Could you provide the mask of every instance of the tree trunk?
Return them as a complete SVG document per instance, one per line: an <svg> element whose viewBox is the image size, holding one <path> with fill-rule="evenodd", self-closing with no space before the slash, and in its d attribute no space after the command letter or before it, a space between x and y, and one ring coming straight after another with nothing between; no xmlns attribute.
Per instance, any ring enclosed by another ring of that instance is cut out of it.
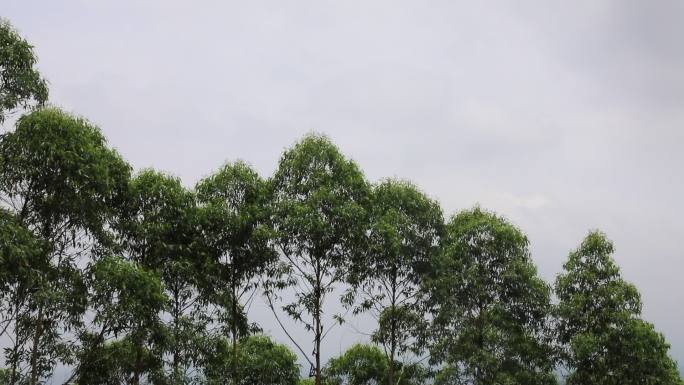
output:
<svg viewBox="0 0 684 385"><path fill-rule="evenodd" d="M396 331L397 326L396 323L397 312L396 314L397 292L397 273L396 266L392 269L391 298L391 313L390 336L390 357L388 379L389 385L395 385L395 360L397 340Z"/></svg>
<svg viewBox="0 0 684 385"><path fill-rule="evenodd" d="M43 315L43 304L41 303L38 308L38 313L36 323L36 329L33 338L33 342L30 361L31 374L30 383L32 385L36 385L38 382L38 361L40 338L42 337L44 324ZM47 240L51 239L51 227L49 223L44 223L42 231L43 237Z"/></svg>
<svg viewBox="0 0 684 385"><path fill-rule="evenodd" d="M321 385L321 364L320 347L321 343L320 322L320 318L317 322L318 324L317 328L316 341L315 345L316 347L315 355L316 367L316 382L315 380L316 385Z"/></svg>
<svg viewBox="0 0 684 385"><path fill-rule="evenodd" d="M31 370L31 374L30 385L36 385L38 382L38 359L40 339L42 335L43 331L43 307L41 304L39 307L36 324L36 330L34 334L30 362Z"/></svg>
<svg viewBox="0 0 684 385"><path fill-rule="evenodd" d="M316 282L314 287L315 305L314 315L315 337L315 352L316 372L315 385L321 385L321 365L320 348L322 336L321 314L322 302L321 304L322 294L320 268L320 258L317 258L316 263Z"/></svg>
<svg viewBox="0 0 684 385"><path fill-rule="evenodd" d="M233 278L231 283L232 287L232 292L233 298L231 299L232 303L232 323L231 327L232 341L233 356L232 373L232 381L233 385L237 385L238 381L237 367L238 365L237 360L238 356L237 337L237 290L235 281L234 268L233 271Z"/></svg>
<svg viewBox="0 0 684 385"><path fill-rule="evenodd" d="M141 367L142 366L140 354L139 352L136 352L136 362L132 379L131 380L131 385L139 385L140 381Z"/></svg>
<svg viewBox="0 0 684 385"><path fill-rule="evenodd" d="M17 370L18 362L17 358L19 346L19 332L16 320L15 321L15 335L12 356L11 374L10 379L10 385L15 385L18 379L17 377L18 375Z"/></svg>
<svg viewBox="0 0 684 385"><path fill-rule="evenodd" d="M395 369L395 359L396 345L394 340L395 336L394 327L392 327L391 337L392 339L391 343L390 356L389 369L388 378L388 382L390 385L394 385Z"/></svg>

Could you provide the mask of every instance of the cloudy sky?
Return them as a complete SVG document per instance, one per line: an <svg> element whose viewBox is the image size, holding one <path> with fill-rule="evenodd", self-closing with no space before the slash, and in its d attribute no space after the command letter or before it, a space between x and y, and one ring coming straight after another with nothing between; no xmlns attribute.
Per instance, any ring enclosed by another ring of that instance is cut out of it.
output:
<svg viewBox="0 0 684 385"><path fill-rule="evenodd" d="M682 285L684 219L684 153L684 1L589 0L567 1L291 1L62 1L4 0L1 12L36 46L40 69L50 81L52 102L97 123L111 142L136 168L153 167L180 176L189 187L226 161L240 158L252 163L265 177L272 174L282 151L310 130L327 134L364 169L370 181L393 176L410 179L442 204L447 215L479 203L506 216L528 233L541 276L552 282L569 253L590 229L603 229L614 241L624 276L641 290L645 317L671 341L673 357L684 364L684 291ZM348 326L331 335L324 354L328 355L361 338ZM258 300L252 313L278 340L283 337ZM366 331L374 326L361 318L355 326Z"/></svg>

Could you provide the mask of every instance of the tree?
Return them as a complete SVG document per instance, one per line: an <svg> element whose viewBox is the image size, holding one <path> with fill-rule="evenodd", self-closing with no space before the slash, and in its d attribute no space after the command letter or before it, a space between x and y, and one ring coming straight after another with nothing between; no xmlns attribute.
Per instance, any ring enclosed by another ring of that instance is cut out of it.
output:
<svg viewBox="0 0 684 385"><path fill-rule="evenodd" d="M23 382L34 385L51 373L58 360L70 360L73 348L65 332L79 326L87 303L87 288L79 265L100 252L112 242L109 228L115 207L122 201L130 171L129 167L116 152L108 148L98 128L83 119L73 117L57 109L45 107L18 119L16 130L0 135L0 198L20 224L48 246L31 271L30 286L19 288L25 301L21 308L16 308L11 327L5 331L13 334L9 357L13 367L23 365L28 367L26 374L14 372L12 383Z"/></svg>
<svg viewBox="0 0 684 385"><path fill-rule="evenodd" d="M320 350L321 342L327 333L324 322L324 305L326 297L334 288L336 283L342 282L354 252L362 242L364 233L365 209L368 192L368 186L361 171L353 161L345 159L336 147L324 136L309 135L284 153L272 181L273 190L274 222L277 235L276 242L281 253L287 262L287 278L296 290L295 301L283 306L283 310L296 321L303 323L307 331L313 333L315 364L312 364L316 380L316 385L320 385L321 371ZM266 293L269 299L272 292L267 289ZM339 323L342 317L336 316Z"/></svg>
<svg viewBox="0 0 684 385"><path fill-rule="evenodd" d="M44 258L46 246L27 229L8 211L0 208L0 335L10 340L13 344L5 350L6 364L10 365L3 373L3 384L13 384L17 382L19 375L19 350L22 346L22 342L17 338L20 332L17 328L18 317L26 313L32 293L39 286L33 283L33 271L41 269L46 262Z"/></svg>
<svg viewBox="0 0 684 385"><path fill-rule="evenodd" d="M216 314L212 318L222 326L220 334L230 333L234 352L237 356L237 341L248 333L250 328L244 308L244 300L248 297L252 298L259 279L269 264L275 260L277 256L270 243L271 235L267 205L267 185L251 167L241 161L223 166L216 174L199 182L196 188L197 199L200 205L200 222L209 265L208 272L210 279L206 286L210 300L217 308ZM238 378L233 378L233 383L237 383Z"/></svg>
<svg viewBox="0 0 684 385"><path fill-rule="evenodd" d="M128 337L112 341L108 341L103 344L94 346L87 351L88 355L81 356L75 384L102 385L136 385L145 383L150 384L163 384L167 383L161 371L162 362L158 353L145 348L139 341L135 341Z"/></svg>
<svg viewBox="0 0 684 385"><path fill-rule="evenodd" d="M385 353L376 346L360 344L355 344L339 357L329 360L323 371L323 376L326 385L385 385L393 383L400 385L423 385L429 376L428 370L417 364L404 365L396 362L394 366L390 364ZM396 369L398 374L396 380L390 380L392 366Z"/></svg>
<svg viewBox="0 0 684 385"><path fill-rule="evenodd" d="M373 341L383 346L389 363L397 362L397 356L406 353L410 347L410 340L423 322L423 318L415 306L416 296L422 273L426 271L438 246L438 238L443 226L442 212L438 204L428 198L409 182L394 180L387 180L373 187L370 201L369 212L370 222L366 252L362 254L351 269L349 280L353 288L351 293L360 292L361 302L355 311L370 310L378 321L378 328L372 335ZM388 384L395 384L395 367L392 363L388 369Z"/></svg>
<svg viewBox="0 0 684 385"><path fill-rule="evenodd" d="M259 335L253 335L240 340L239 344L238 355L234 355L234 350L230 341L220 337L216 338L209 344L210 348L209 354L204 354L208 361L204 363L206 382L209 385L226 383L226 378L233 378L237 379L236 385L297 385L299 378L299 368L296 355L285 346L275 343L265 336ZM237 375L232 374L235 370ZM233 360L238 360L234 364Z"/></svg>
<svg viewBox="0 0 684 385"><path fill-rule="evenodd" d="M559 303L556 309L557 321L557 338L563 349L562 353L565 364L571 371L566 384L681 384L675 363L667 356L669 346L661 335L655 331L652 325L639 319L641 308L640 296L636 288L622 279L619 269L611 257L614 250L613 245L601 232L593 231L585 238L577 250L572 252L564 266L564 273L557 277L555 288Z"/></svg>
<svg viewBox="0 0 684 385"><path fill-rule="evenodd" d="M0 124L4 121L8 113L19 107L25 108L34 103L40 105L47 101L48 95L47 83L35 68L36 60L32 46L18 34L9 22L0 18Z"/></svg>
<svg viewBox="0 0 684 385"><path fill-rule="evenodd" d="M206 321L204 314L206 302L199 289L203 278L205 261L197 245L198 234L197 215L194 195L180 184L180 180L152 170L143 170L130 181L128 202L118 226L127 258L143 267L158 274L161 278L168 301L162 317L168 334L168 343L164 350L165 364L170 382L175 385L189 382L189 373L198 354L198 343L205 331Z"/></svg>
<svg viewBox="0 0 684 385"><path fill-rule="evenodd" d="M160 277L156 273L142 268L138 263L125 260L119 257L104 257L94 263L89 272L90 307L93 317L88 329L81 331L80 338L83 342L83 347L79 353L77 364L72 376L65 384L75 377L80 384L104 384L113 383L138 385L143 376L154 377L162 370L158 350L164 346L163 335L160 335L161 328L159 314L167 304L168 300L164 293Z"/></svg>
<svg viewBox="0 0 684 385"><path fill-rule="evenodd" d="M425 281L426 304L432 312L433 319L431 352L434 361L451 367L450 377L456 380L480 385L509 383L554 384L552 352L547 340L546 326L550 309L550 289L536 274L536 269L531 260L526 236L504 219L494 214L476 208L456 214L447 224L439 255L436 260L432 278Z"/></svg>
<svg viewBox="0 0 684 385"><path fill-rule="evenodd" d="M340 356L329 360L323 371L324 376L327 384L333 385L383 385L388 384L388 375L390 368L389 362L384 352L374 345L355 344L346 351Z"/></svg>

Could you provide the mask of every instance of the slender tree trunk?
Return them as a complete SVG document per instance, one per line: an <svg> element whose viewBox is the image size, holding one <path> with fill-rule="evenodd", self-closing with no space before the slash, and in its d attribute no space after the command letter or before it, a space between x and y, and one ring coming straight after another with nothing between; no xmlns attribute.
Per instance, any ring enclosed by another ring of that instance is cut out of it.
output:
<svg viewBox="0 0 684 385"><path fill-rule="evenodd" d="M396 319L397 315L396 311L397 293L397 274L396 267L392 270L391 297L391 312L390 335L390 354L388 380L389 385L395 385L395 363L396 347L397 343L396 328Z"/></svg>
<svg viewBox="0 0 684 385"><path fill-rule="evenodd" d="M320 320L320 316L317 321L315 349L316 349L315 353L316 369L316 385L321 385L321 362L320 349L321 343Z"/></svg>
<svg viewBox="0 0 684 385"><path fill-rule="evenodd" d="M12 352L11 377L10 375L10 385L16 384L17 380L18 372L17 374L18 358L17 360L19 345L20 345L19 340L19 332L17 322L15 317L15 328L14 332L15 332L14 344ZM17 309L17 319L18 317L18 308ZM18 306L18 302L17 305Z"/></svg>
<svg viewBox="0 0 684 385"><path fill-rule="evenodd" d="M36 324L36 330L33 337L31 356L30 360L31 372L31 376L30 385L36 385L38 382L38 359L40 339L42 335L43 331L43 306L42 304L39 306Z"/></svg>
<svg viewBox="0 0 684 385"><path fill-rule="evenodd" d="M391 329L391 343L389 369L388 377L388 381L390 385L394 385L395 383L394 376L395 378L395 365L396 345L396 341L394 320L393 319Z"/></svg>
<svg viewBox="0 0 684 385"><path fill-rule="evenodd" d="M235 279L235 273L233 268L231 285L232 287L232 321L231 327L232 341L233 356L232 373L232 381L233 385L237 385L238 381L237 366L238 351L237 342L237 291Z"/></svg>
<svg viewBox="0 0 684 385"><path fill-rule="evenodd" d="M33 342L30 361L31 372L30 385L36 385L38 382L38 360L40 340L42 336L44 324L43 313L44 308L42 303L38 306L38 311L36 323L36 329L33 338ZM45 240L49 240L52 233L50 223L45 223L43 226L42 233Z"/></svg>
<svg viewBox="0 0 684 385"><path fill-rule="evenodd" d="M316 282L314 287L315 305L314 317L315 337L315 352L316 372L315 385L321 385L321 361L320 350L322 334L321 317L321 311L322 305L321 301L322 297L321 289L320 258L317 258L316 263Z"/></svg>
<svg viewBox="0 0 684 385"><path fill-rule="evenodd" d="M136 352L136 362L133 374L131 381L131 385L139 385L140 383L141 368L142 364L140 355L140 351Z"/></svg>
<svg viewBox="0 0 684 385"><path fill-rule="evenodd" d="M179 384L179 338L179 307L180 309L178 289L174 289L174 307L173 311L174 333L173 360L173 384L175 385Z"/></svg>
<svg viewBox="0 0 684 385"><path fill-rule="evenodd" d="M483 333L482 318L483 307L480 303L478 312L479 318L477 323L478 327L478 347L480 351L484 350L484 337ZM480 385L484 383L484 377L482 368L478 366L475 370L476 375L475 376L475 385Z"/></svg>

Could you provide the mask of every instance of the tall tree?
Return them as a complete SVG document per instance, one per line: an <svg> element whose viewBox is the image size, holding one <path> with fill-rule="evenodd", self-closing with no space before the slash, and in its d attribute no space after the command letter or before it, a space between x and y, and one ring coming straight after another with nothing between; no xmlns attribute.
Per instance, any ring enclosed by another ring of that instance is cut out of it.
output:
<svg viewBox="0 0 684 385"><path fill-rule="evenodd" d="M197 214L194 195L182 186L180 180L152 170L144 170L132 179L129 188L129 200L119 226L123 246L128 259L137 263L144 268L156 272L161 278L168 300L164 314L161 319L165 321L169 338L164 357L169 381L175 385L188 383L198 352L197 341L201 340L206 324L203 314L206 304L199 290L200 281L203 277L204 260L196 245L198 237Z"/></svg>
<svg viewBox="0 0 684 385"><path fill-rule="evenodd" d="M277 255L271 245L272 232L269 225L269 214L267 210L267 185L251 167L243 162L236 162L224 166L215 174L199 182L196 188L197 199L200 205L199 213L204 245L208 256L206 288L209 301L216 305L216 313L210 318L221 326L221 335L230 334L234 353L237 357L237 341L249 332L250 326L247 320L244 301L253 296L257 287L258 280L265 271L268 265L276 259ZM233 374L233 383L238 383L237 372L234 367ZM237 364L237 358L232 361Z"/></svg>
<svg viewBox="0 0 684 385"><path fill-rule="evenodd" d="M601 232L590 232L576 251L572 252L564 266L565 272L557 277L555 288L559 303L556 309L557 317L557 338L563 348L564 363L571 371L567 379L567 384L681 384L676 364L668 356L669 347L661 334L657 333L652 326L639 318L641 307L640 297L636 288L622 279L619 269L611 257L614 250L613 245Z"/></svg>
<svg viewBox="0 0 684 385"><path fill-rule="evenodd" d="M11 331L14 335L10 358L17 367L26 365L26 377L13 376L14 380L34 385L50 375L58 360L68 360L72 350L66 332L80 324L86 303L86 286L80 266L105 246L111 243L109 225L114 209L122 200L130 171L129 167L116 152L108 148L98 128L83 119L73 117L57 109L49 108L38 110L19 119L15 131L0 135L0 198L21 225L48 245L39 268L32 271L30 288L22 289L27 296L25 306L14 316Z"/></svg>
<svg viewBox="0 0 684 385"><path fill-rule="evenodd" d="M353 254L363 240L365 225L365 206L368 194L368 186L362 173L354 162L345 158L326 137L309 135L284 153L272 181L273 189L274 220L279 250L287 263L287 277L296 292L294 301L282 307L293 320L303 323L305 329L313 334L314 355L313 373L316 378L316 385L321 384L321 342L327 333L324 316L326 295L332 292L336 284L343 281ZM335 316L337 323L342 319Z"/></svg>
<svg viewBox="0 0 684 385"><path fill-rule="evenodd" d="M550 289L536 274L536 269L531 260L526 236L506 220L494 214L476 208L458 214L449 221L441 245L441 252L435 262L434 277L425 281L426 303L432 311L434 325L430 330L434 344L431 349L434 361L443 363L452 368L451 377L465 383L480 385L509 383L552 384L556 382L553 372L554 366L546 328L550 306Z"/></svg>
<svg viewBox="0 0 684 385"><path fill-rule="evenodd" d="M366 251L361 254L350 270L349 280L352 285L351 293L359 293L361 301L355 312L370 310L378 321L378 327L372 336L373 341L382 345L387 356L388 368L388 384L395 384L395 363L398 357L410 349L410 341L423 322L424 318L415 305L421 276L428 268L438 246L438 239L443 226L443 219L441 209L437 203L427 197L409 182L394 180L387 180L373 187L369 208L369 227Z"/></svg>
<svg viewBox="0 0 684 385"><path fill-rule="evenodd" d="M4 349L5 361L8 367L4 374L2 383L13 384L17 382L21 374L19 350L23 345L20 335L20 331L17 327L18 318L27 312L33 293L40 287L38 282L33 281L33 272L45 269L47 245L43 244L8 211L0 208L0 336L12 343Z"/></svg>
<svg viewBox="0 0 684 385"><path fill-rule="evenodd" d="M9 22L0 18L0 124L4 121L8 114L20 106L25 108L34 103L40 105L47 101L48 95L47 83L41 76L35 67L37 61L31 45L19 35Z"/></svg>
<svg viewBox="0 0 684 385"><path fill-rule="evenodd" d="M80 334L82 345L72 376L64 383L70 383L74 378L78 384L139 384L142 377L153 378L161 372L161 361L155 351L163 346L159 314L167 306L168 299L165 295L160 277L155 272L144 269L138 263L118 257L108 256L95 261L89 270L88 283L90 294L89 308L93 318Z"/></svg>

